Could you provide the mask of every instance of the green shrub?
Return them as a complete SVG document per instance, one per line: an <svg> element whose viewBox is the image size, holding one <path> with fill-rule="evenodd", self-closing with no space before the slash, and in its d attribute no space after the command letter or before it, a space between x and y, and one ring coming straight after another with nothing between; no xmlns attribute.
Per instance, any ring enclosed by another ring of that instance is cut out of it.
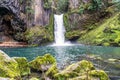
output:
<svg viewBox="0 0 120 80"><path fill-rule="evenodd" d="M58 3L57 8L59 12L67 12L69 3L68 0L59 0Z"/></svg>
<svg viewBox="0 0 120 80"><path fill-rule="evenodd" d="M52 0L44 0L43 3L44 1L43 7L46 9L50 9L51 8Z"/></svg>

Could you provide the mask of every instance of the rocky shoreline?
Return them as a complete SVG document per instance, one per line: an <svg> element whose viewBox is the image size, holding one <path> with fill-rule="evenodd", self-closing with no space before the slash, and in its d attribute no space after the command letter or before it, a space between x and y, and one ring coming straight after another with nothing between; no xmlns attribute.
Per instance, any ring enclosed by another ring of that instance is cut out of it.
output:
<svg viewBox="0 0 120 80"><path fill-rule="evenodd" d="M27 43L23 42L0 42L0 47L27 47L28 46Z"/></svg>
<svg viewBox="0 0 120 80"><path fill-rule="evenodd" d="M10 57L2 51L0 51L0 79L9 80L109 80L109 78L107 74L102 70L99 70L95 68L92 62L86 60L82 60L78 62L74 63L70 65L64 69L62 71L58 69L56 60L53 56L49 54L45 54L44 56L39 56L37 57L33 60L29 62L27 60L25 57L12 57L12 58Z"/></svg>

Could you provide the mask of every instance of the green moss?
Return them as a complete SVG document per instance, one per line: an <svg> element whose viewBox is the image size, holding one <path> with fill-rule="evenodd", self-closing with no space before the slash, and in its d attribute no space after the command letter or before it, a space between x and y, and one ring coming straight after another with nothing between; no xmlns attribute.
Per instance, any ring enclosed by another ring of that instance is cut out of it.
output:
<svg viewBox="0 0 120 80"><path fill-rule="evenodd" d="M100 70L94 70L90 72L89 75L93 77L97 77L101 80L109 80L108 76L104 71Z"/></svg>
<svg viewBox="0 0 120 80"><path fill-rule="evenodd" d="M45 66L56 63L56 61L54 57L49 54L45 54L43 57L39 56L35 59L33 61L29 62L29 65L30 67L39 71L42 71L43 70L43 66L42 68L43 64Z"/></svg>
<svg viewBox="0 0 120 80"><path fill-rule="evenodd" d="M50 54L46 54L43 56L46 63L48 64L52 64L56 63L56 62L55 58L51 55Z"/></svg>
<svg viewBox="0 0 120 80"><path fill-rule="evenodd" d="M54 14L51 14L50 18L49 23L45 28L46 28L50 35L50 41L52 42L54 39Z"/></svg>
<svg viewBox="0 0 120 80"><path fill-rule="evenodd" d="M91 62L84 60L81 61L75 64L73 64L69 66L64 70L68 71L73 70L75 72L79 73L83 73L90 70L93 70L94 68L93 64Z"/></svg>
<svg viewBox="0 0 120 80"><path fill-rule="evenodd" d="M49 32L44 28L46 27L34 26L36 27L32 27L27 30L24 35L25 35L25 37L29 44L36 45L41 45L46 43L51 42L51 36Z"/></svg>
<svg viewBox="0 0 120 80"><path fill-rule="evenodd" d="M81 34L80 31L81 30L74 30L69 32L68 33L67 31L65 35L67 39L73 39L77 37L78 38L79 38Z"/></svg>
<svg viewBox="0 0 120 80"><path fill-rule="evenodd" d="M65 26L66 31L69 31L70 29L69 21L69 17L68 13L67 13L63 15L64 26Z"/></svg>
<svg viewBox="0 0 120 80"><path fill-rule="evenodd" d="M103 43L103 46L110 46L110 44L106 42L107 43Z"/></svg>
<svg viewBox="0 0 120 80"><path fill-rule="evenodd" d="M18 66L20 70L20 75L23 76L30 74L30 68L29 68L27 59L24 57L20 57L22 58L13 58L17 61L18 65Z"/></svg>
<svg viewBox="0 0 120 80"><path fill-rule="evenodd" d="M52 4L52 0L43 0L44 4L43 5L44 9L50 9Z"/></svg>
<svg viewBox="0 0 120 80"><path fill-rule="evenodd" d="M102 25L97 25L99 26L95 29L89 31L85 34L81 36L81 38L79 40L80 43L85 43L99 45L110 46L108 45L115 46L119 46L120 38L119 34L120 36L120 23L119 16L120 18L120 13L117 13L117 14L109 19L108 19L101 24Z"/></svg>
<svg viewBox="0 0 120 80"><path fill-rule="evenodd" d="M78 76L78 73L76 72L67 71L63 71L61 72L54 75L54 76L56 80L66 80L70 78L72 78Z"/></svg>
<svg viewBox="0 0 120 80"><path fill-rule="evenodd" d="M29 79L32 80L41 80L37 78L32 77L34 78Z"/></svg>
<svg viewBox="0 0 120 80"><path fill-rule="evenodd" d="M64 78L65 80L71 78L78 77L79 75L83 75L84 74L85 76L86 72L87 72L91 70L94 70L94 67L92 63L88 61L84 60L81 61L77 63L75 63L69 66L65 69L59 73L55 74L55 78L59 79L60 78Z"/></svg>
<svg viewBox="0 0 120 80"><path fill-rule="evenodd" d="M54 75L58 73L58 71L56 63L52 65L45 74L47 75L45 76L54 77Z"/></svg>
<svg viewBox="0 0 120 80"><path fill-rule="evenodd" d="M9 78L19 77L20 76L20 72L18 67L18 63L13 59L11 59L8 55L7 56L4 52L0 51L0 77L11 77Z"/></svg>

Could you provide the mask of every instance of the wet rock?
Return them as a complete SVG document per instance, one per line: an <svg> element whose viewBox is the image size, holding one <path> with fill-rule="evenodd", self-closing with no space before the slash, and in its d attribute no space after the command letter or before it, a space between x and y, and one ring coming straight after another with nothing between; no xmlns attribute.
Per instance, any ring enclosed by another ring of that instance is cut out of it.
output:
<svg viewBox="0 0 120 80"><path fill-rule="evenodd" d="M29 68L27 59L24 57L15 57L12 59L15 59L17 61L19 69L20 69L20 75L23 76L31 74L30 73L30 68Z"/></svg>
<svg viewBox="0 0 120 80"><path fill-rule="evenodd" d="M9 78L4 78L0 77L0 80L16 80L12 78L11 79Z"/></svg>
<svg viewBox="0 0 120 80"><path fill-rule="evenodd" d="M0 77L11 77L9 78L19 77L20 75L20 71L18 65L18 64L15 60L11 58L2 51L0 49Z"/></svg>
<svg viewBox="0 0 120 80"><path fill-rule="evenodd" d="M107 60L110 62L120 62L120 60L118 59L113 59L111 58Z"/></svg>

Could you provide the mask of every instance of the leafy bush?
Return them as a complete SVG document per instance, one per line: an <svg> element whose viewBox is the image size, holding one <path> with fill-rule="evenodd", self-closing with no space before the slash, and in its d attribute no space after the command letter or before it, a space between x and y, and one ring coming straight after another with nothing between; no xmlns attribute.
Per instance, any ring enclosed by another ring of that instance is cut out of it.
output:
<svg viewBox="0 0 120 80"><path fill-rule="evenodd" d="M50 9L51 8L52 0L45 0L43 1L44 3L43 7L46 9Z"/></svg>
<svg viewBox="0 0 120 80"><path fill-rule="evenodd" d="M95 11L101 9L102 9L102 7L104 4L102 0L91 0L91 2L85 3L81 3L79 7L79 14L83 14L85 10L91 11Z"/></svg>
<svg viewBox="0 0 120 80"><path fill-rule="evenodd" d="M68 0L59 0L58 3L57 8L59 12L66 12L68 10L68 6L69 4Z"/></svg>

